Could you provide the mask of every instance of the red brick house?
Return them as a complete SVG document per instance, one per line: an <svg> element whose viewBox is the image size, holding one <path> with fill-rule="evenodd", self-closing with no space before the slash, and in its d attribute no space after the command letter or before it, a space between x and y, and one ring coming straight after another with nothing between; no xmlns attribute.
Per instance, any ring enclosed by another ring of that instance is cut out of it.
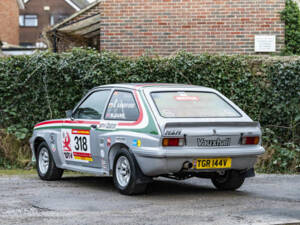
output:
<svg viewBox="0 0 300 225"><path fill-rule="evenodd" d="M86 0L25 0L25 9L21 9L20 12L19 22L20 26L20 45L28 47L46 47L43 41L42 37L42 33L45 28L55 24L63 20L82 8L86 7L90 3Z"/></svg>
<svg viewBox="0 0 300 225"><path fill-rule="evenodd" d="M25 8L24 7L24 3L20 0L1 0L0 3L0 41L13 45L18 45L19 43L19 24L18 20L19 16L19 9Z"/></svg>
<svg viewBox="0 0 300 225"><path fill-rule="evenodd" d="M67 36L74 40L70 46L89 46L87 33L81 31L96 25L92 23L83 24L82 20L89 17L89 10L95 11L96 6L99 15L98 36L100 40L98 50L107 50L130 56L138 56L149 51L153 54L169 55L179 50L184 50L195 53L202 53L253 54L263 52L279 52L284 45L284 25L280 18L280 12L285 8L285 0L262 0L258 1L240 0L129 0L106 0L100 2L95 6L76 15L67 21L56 26L49 32L50 36L56 34ZM64 38L52 39L58 50L66 50L66 46L60 49L59 44ZM76 42L76 37L81 38L81 42Z"/></svg>

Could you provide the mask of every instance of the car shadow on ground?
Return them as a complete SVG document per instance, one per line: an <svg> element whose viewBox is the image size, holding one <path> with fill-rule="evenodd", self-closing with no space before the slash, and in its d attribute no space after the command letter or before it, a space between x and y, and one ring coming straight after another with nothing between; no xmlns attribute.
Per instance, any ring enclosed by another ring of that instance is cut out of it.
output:
<svg viewBox="0 0 300 225"><path fill-rule="evenodd" d="M202 183L197 182L197 183L182 181L173 180L164 178L160 178L158 179L154 179L152 183L149 183L145 194L149 196L179 195L185 195L206 194L204 195L210 194L215 196L220 195L224 196L224 193L228 193L229 191L221 191L216 189L211 185L209 185L207 181ZM70 183L79 187L81 186L86 188L90 188L94 190L102 191L117 192L116 188L114 186L112 177L104 177L82 176L73 176L71 177L63 177L61 182L65 182ZM244 191L230 191L232 197L234 195L237 196L247 196L251 193Z"/></svg>

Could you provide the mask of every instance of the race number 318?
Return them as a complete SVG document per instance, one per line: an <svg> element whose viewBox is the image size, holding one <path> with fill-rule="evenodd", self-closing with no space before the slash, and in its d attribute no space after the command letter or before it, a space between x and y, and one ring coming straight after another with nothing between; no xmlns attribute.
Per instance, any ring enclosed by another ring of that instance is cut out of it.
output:
<svg viewBox="0 0 300 225"><path fill-rule="evenodd" d="M76 151L87 151L88 149L87 142L87 138L84 136L75 136L74 139L75 145L74 147Z"/></svg>

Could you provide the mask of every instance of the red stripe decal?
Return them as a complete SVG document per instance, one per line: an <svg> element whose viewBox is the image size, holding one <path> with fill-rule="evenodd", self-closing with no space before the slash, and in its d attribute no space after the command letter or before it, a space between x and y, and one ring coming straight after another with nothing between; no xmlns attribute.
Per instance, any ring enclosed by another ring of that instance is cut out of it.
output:
<svg viewBox="0 0 300 225"><path fill-rule="evenodd" d="M75 121L69 120L54 120L52 121L47 121L39 123L34 126L35 128L43 125L58 124L66 123L67 124L86 124L90 125L94 124L98 125L101 123L98 121L89 121L73 120Z"/></svg>
<svg viewBox="0 0 300 225"><path fill-rule="evenodd" d="M34 126L34 127L38 127L39 126L53 124L62 123L65 121L61 120L54 120L52 121L48 121L39 123Z"/></svg>
<svg viewBox="0 0 300 225"><path fill-rule="evenodd" d="M92 157L90 153L85 153L77 152L73 152L74 157L75 156L84 157Z"/></svg>
<svg viewBox="0 0 300 225"><path fill-rule="evenodd" d="M86 124L91 125L93 124L98 125L101 123L98 121L93 121L75 120L54 120L50 121L47 121L39 123L34 126L36 128L43 125L60 124L72 124L76 125L81 124ZM128 123L120 122L117 124L120 126L135 126L139 124L143 119L143 112L141 103L138 95L136 89L134 92L135 99L136 98L140 114L138 119L134 122L126 122Z"/></svg>
<svg viewBox="0 0 300 225"><path fill-rule="evenodd" d="M139 87L152 86L158 86L171 85L167 83L150 83L148 84L141 84L135 85L135 87Z"/></svg>
<svg viewBox="0 0 300 225"><path fill-rule="evenodd" d="M74 120L75 121L69 120L65 120L64 123L75 124L90 124L90 125L94 124L98 125L101 123L98 121L88 121Z"/></svg>

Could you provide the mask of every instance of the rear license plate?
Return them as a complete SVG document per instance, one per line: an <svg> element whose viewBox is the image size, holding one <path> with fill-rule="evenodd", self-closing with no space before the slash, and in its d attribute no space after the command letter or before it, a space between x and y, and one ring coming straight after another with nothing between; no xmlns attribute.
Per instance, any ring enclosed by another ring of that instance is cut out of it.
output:
<svg viewBox="0 0 300 225"><path fill-rule="evenodd" d="M230 158L211 158L209 159L196 159L194 162L194 168L199 169L207 169L224 168L231 168L231 163L232 159Z"/></svg>

